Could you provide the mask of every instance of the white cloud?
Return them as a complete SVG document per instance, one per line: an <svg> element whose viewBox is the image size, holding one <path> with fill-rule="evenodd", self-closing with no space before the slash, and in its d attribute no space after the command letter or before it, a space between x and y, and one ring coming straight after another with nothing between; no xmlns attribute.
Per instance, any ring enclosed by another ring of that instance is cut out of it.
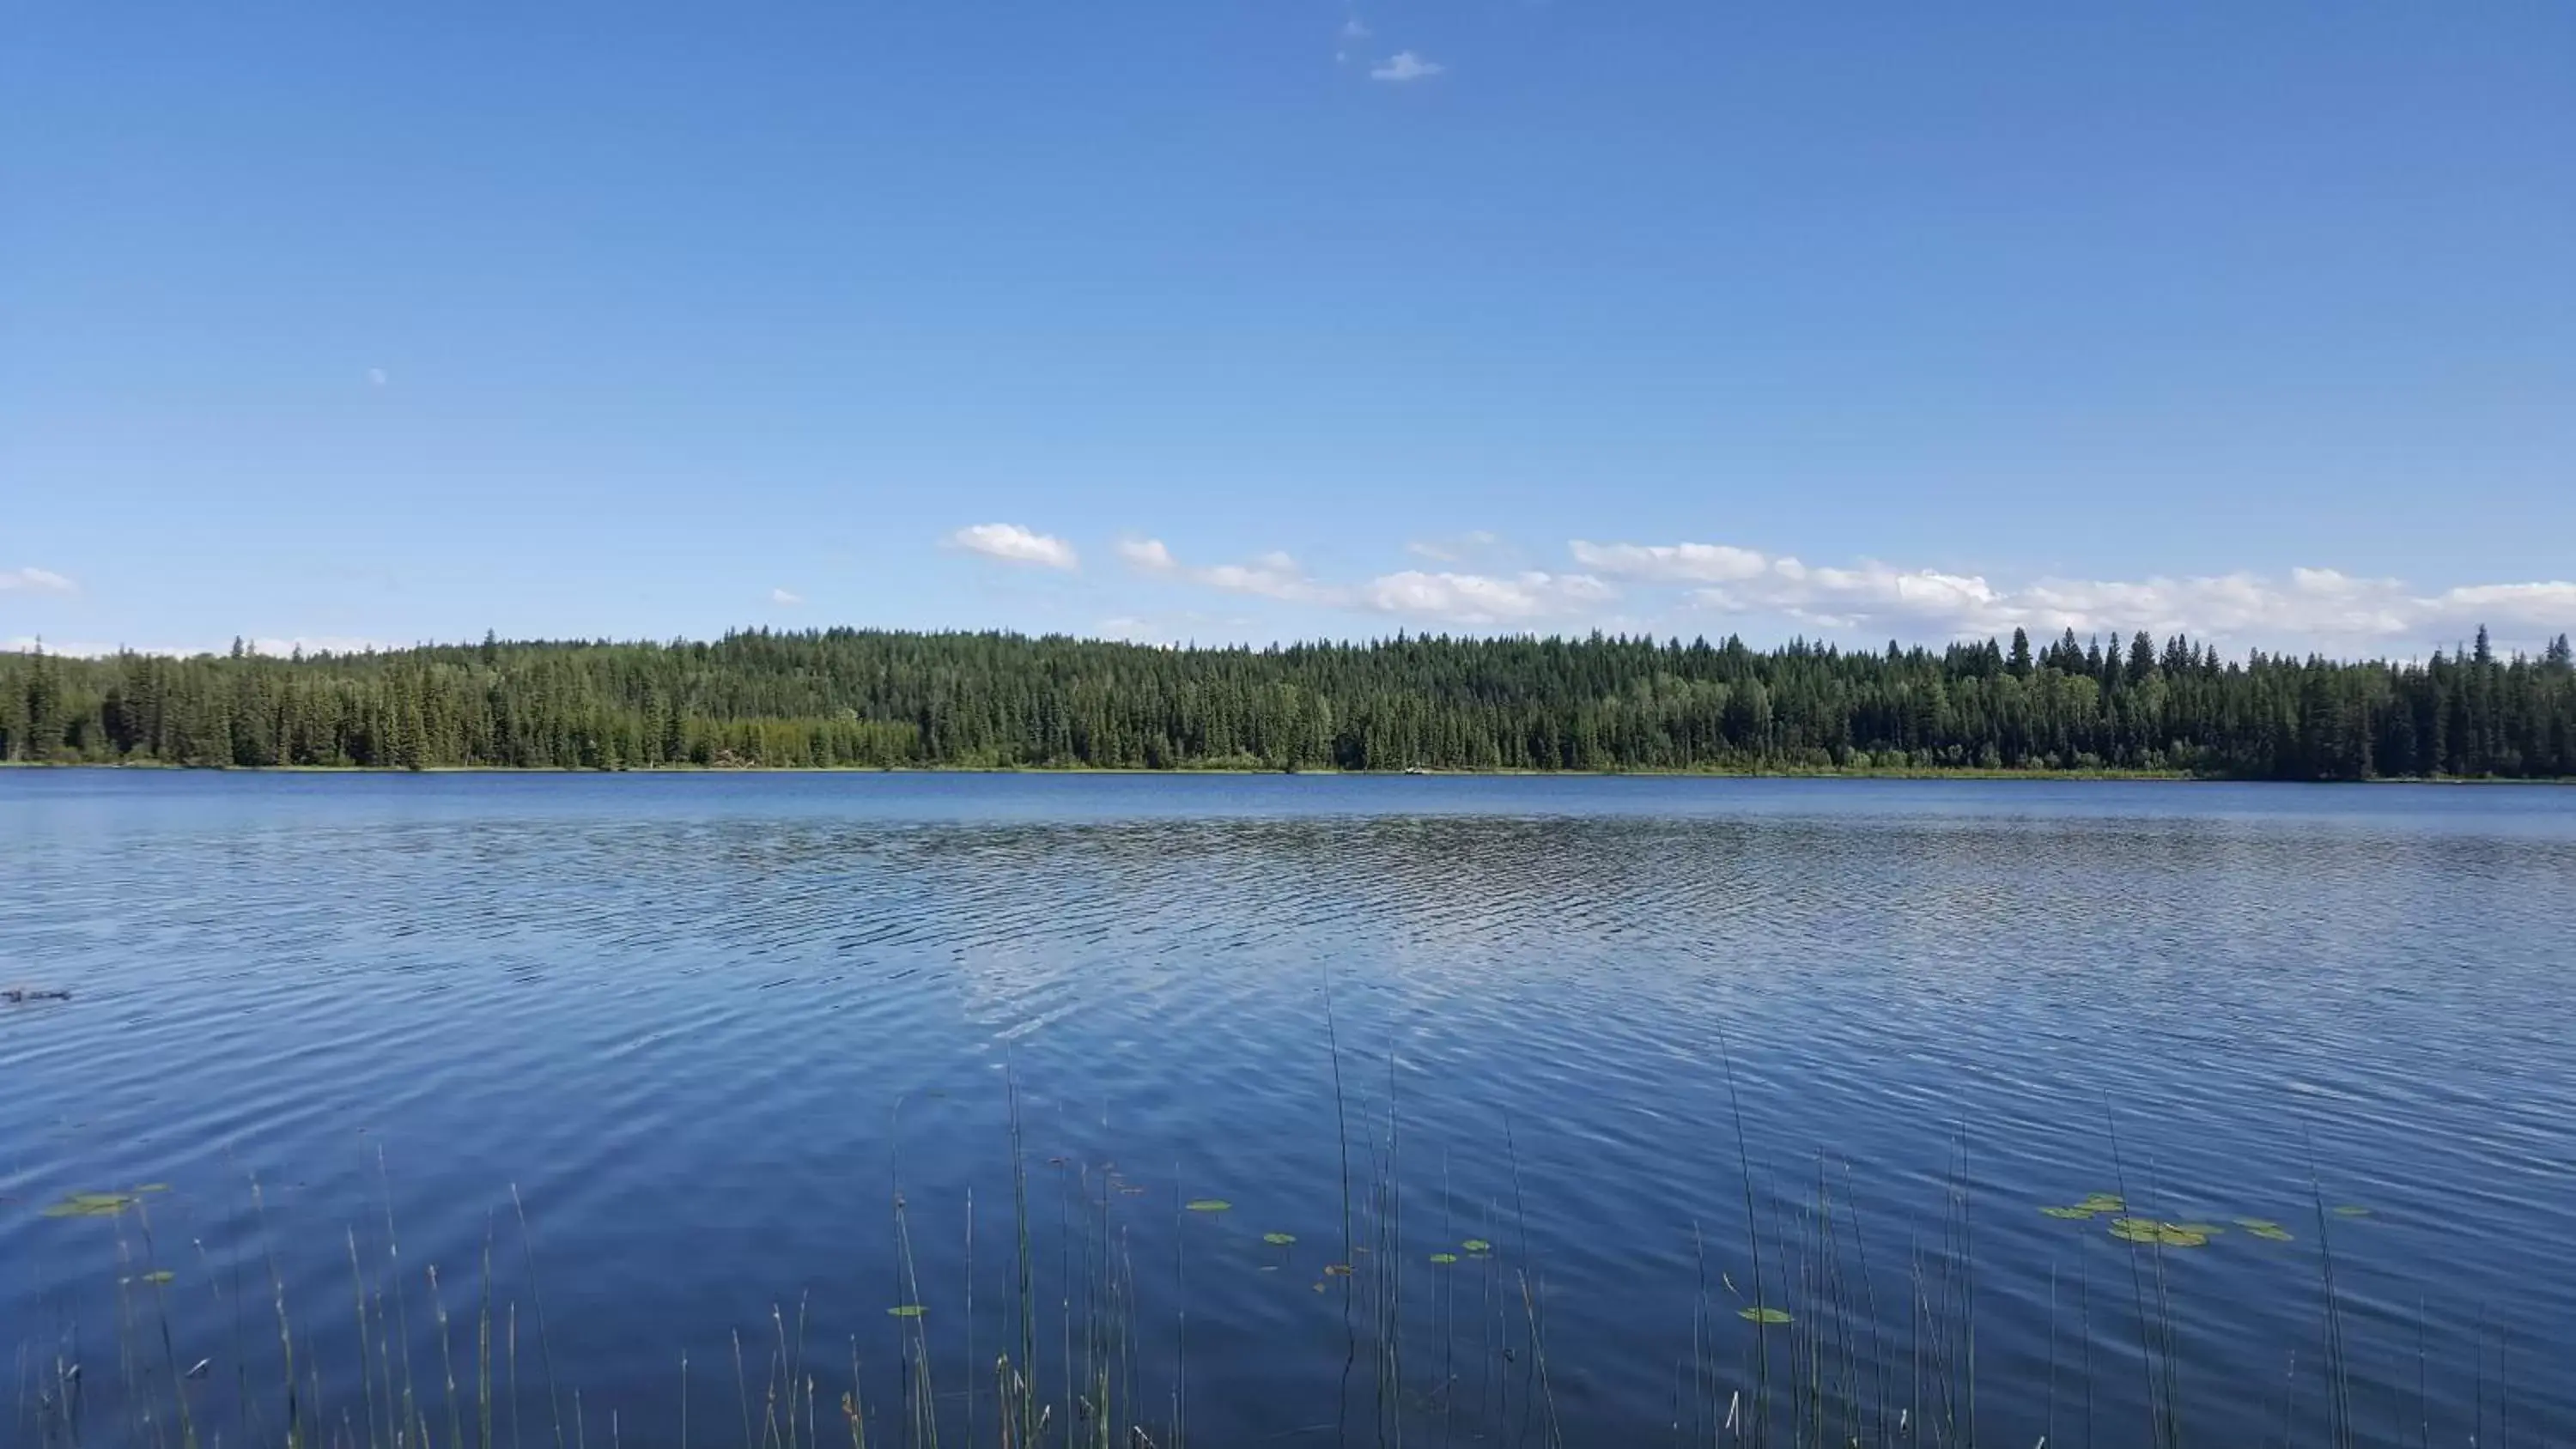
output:
<svg viewBox="0 0 2576 1449"><path fill-rule="evenodd" d="M774 606L793 607L802 605L805 601L802 595L783 588L773 588L770 592L770 600Z"/></svg>
<svg viewBox="0 0 2576 1449"><path fill-rule="evenodd" d="M1454 572L1428 572L1410 570L1380 576L1358 591L1358 602L1365 608L1390 615L1477 626L1531 622L1574 615L1617 599L1616 592L1600 579L1585 575L1530 571L1507 577Z"/></svg>
<svg viewBox="0 0 2576 1449"><path fill-rule="evenodd" d="M1374 33L1365 23L1356 17L1351 17L1345 21L1339 33L1342 40L1352 42L1368 39Z"/></svg>
<svg viewBox="0 0 2576 1449"><path fill-rule="evenodd" d="M2468 586L2427 595L2396 579L2359 577L2324 568L2294 568L2283 578L2249 573L2114 580L2042 578L2014 587L1974 574L1900 568L1871 559L1846 567L1810 566L1797 559L1723 544L1598 544L1577 540L1568 546L1577 562L1606 575L1649 583L1692 583L1691 602L1717 613L1780 616L1823 629L1990 638L2022 627L2036 634L2116 634L2142 629L2159 638L2180 632L2278 648L2305 641L2356 647L2398 642L2435 643L2448 631L2468 631L2483 622L2512 637L2537 638L2576 624L2576 582L2541 582Z"/></svg>
<svg viewBox="0 0 2576 1449"><path fill-rule="evenodd" d="M1178 562L1162 542L1155 539L1127 539L1119 542L1117 550L1133 567L1152 572L1168 573L1179 569Z"/></svg>
<svg viewBox="0 0 2576 1449"><path fill-rule="evenodd" d="M1399 52L1372 68L1370 74L1371 78L1380 81L1402 83L1430 78L1442 74L1446 68L1443 64L1425 59L1413 51L1406 50Z"/></svg>
<svg viewBox="0 0 2576 1449"><path fill-rule="evenodd" d="M370 367L367 371L367 378L371 386L377 388L384 388L389 383L389 375L385 369L380 367Z"/></svg>
<svg viewBox="0 0 2576 1449"><path fill-rule="evenodd" d="M77 587L71 579L61 574L41 568L28 567L0 570L0 591L21 590L34 592L67 593L75 592Z"/></svg>
<svg viewBox="0 0 2576 1449"><path fill-rule="evenodd" d="M1693 543L1670 545L1598 544L1576 539L1568 545L1575 560L1586 567L1624 577L1656 582L1724 583L1759 576L1769 563L1759 552L1726 545Z"/></svg>
<svg viewBox="0 0 2576 1449"><path fill-rule="evenodd" d="M1079 567L1078 552L1066 541L1013 524L989 523L960 528L946 538L947 545L1007 562L1071 571Z"/></svg>
<svg viewBox="0 0 2576 1449"><path fill-rule="evenodd" d="M1312 580L1289 554L1273 550L1246 563L1187 567L1158 539L1129 539L1117 545L1122 558L1139 571L1185 580L1202 586L1285 601L1318 604L1343 603L1343 592Z"/></svg>
<svg viewBox="0 0 2576 1449"><path fill-rule="evenodd" d="M40 646L48 653L68 657L101 658L123 653L175 657L229 654L231 640L216 644L176 645L140 645L91 641L40 640L31 636L18 636L0 642L0 650L27 651ZM244 647L256 655L285 658L300 650L308 656L322 653L343 654L381 653L411 647L386 641L349 636L246 637Z"/></svg>

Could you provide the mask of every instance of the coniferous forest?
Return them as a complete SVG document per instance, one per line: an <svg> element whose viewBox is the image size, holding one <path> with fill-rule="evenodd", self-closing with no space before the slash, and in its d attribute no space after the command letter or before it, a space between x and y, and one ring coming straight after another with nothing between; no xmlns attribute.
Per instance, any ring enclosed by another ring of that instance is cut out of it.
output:
<svg viewBox="0 0 2576 1449"><path fill-rule="evenodd" d="M846 630L740 633L707 643L485 642L353 655L77 658L0 652L0 760L242 767L1050 767L1306 769L2140 771L2296 781L2390 777L2576 777L2576 672L2563 634L2539 657L2499 657L2486 641L2412 662L2347 662L2256 653L2233 660L2187 638L1985 642L1876 652L1800 642L1762 652L1728 641L1403 637L1373 643L1176 649L1062 637Z"/></svg>

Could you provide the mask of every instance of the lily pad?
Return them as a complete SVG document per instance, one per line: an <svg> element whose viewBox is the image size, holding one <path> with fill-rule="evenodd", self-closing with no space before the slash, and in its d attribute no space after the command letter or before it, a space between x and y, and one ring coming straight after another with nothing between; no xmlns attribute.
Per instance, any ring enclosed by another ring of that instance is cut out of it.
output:
<svg viewBox="0 0 2576 1449"><path fill-rule="evenodd" d="M2120 1240L2136 1244L2183 1248L2206 1246L2209 1241L2209 1234L2199 1230L2203 1225L2172 1224L2146 1218L2125 1217L2114 1220L2110 1234Z"/></svg>
<svg viewBox="0 0 2576 1449"><path fill-rule="evenodd" d="M155 1270L141 1275L140 1281L155 1285L165 1285L171 1283L175 1277L171 1270Z"/></svg>
<svg viewBox="0 0 2576 1449"><path fill-rule="evenodd" d="M1792 1322L1792 1316L1785 1310L1767 1306L1749 1306L1737 1310L1737 1316L1758 1325L1769 1326L1783 1325Z"/></svg>
<svg viewBox="0 0 2576 1449"><path fill-rule="evenodd" d="M2351 1218L2359 1218L2373 1216L2373 1210L2364 1206L2346 1204L2336 1206L2330 1210L2336 1215Z"/></svg>
<svg viewBox="0 0 2576 1449"><path fill-rule="evenodd" d="M892 1306L887 1310L888 1314L897 1318L916 1319L923 1317L927 1310L925 1305L914 1304Z"/></svg>
<svg viewBox="0 0 2576 1449"><path fill-rule="evenodd" d="M169 1183L155 1182L138 1185L132 1191L137 1194L154 1194L170 1192L171 1188Z"/></svg>
<svg viewBox="0 0 2576 1449"><path fill-rule="evenodd" d="M120 1214L137 1201L132 1195L114 1193L76 1193L43 1210L45 1216L61 1218L88 1217L112 1217Z"/></svg>
<svg viewBox="0 0 2576 1449"><path fill-rule="evenodd" d="M1479 1238L1470 1238L1463 1241L1461 1246L1469 1253L1486 1253L1492 1251L1493 1246L1489 1241Z"/></svg>
<svg viewBox="0 0 2576 1449"><path fill-rule="evenodd" d="M2278 1225L2266 1223L2258 1226L2247 1226L2246 1231L2252 1236L2259 1239L2276 1242L2287 1242L2295 1240L2293 1234Z"/></svg>
<svg viewBox="0 0 2576 1449"><path fill-rule="evenodd" d="M2202 1222L2185 1222L2166 1226L2178 1231L2197 1234L2205 1238L2223 1235L2227 1230L2223 1226Z"/></svg>
<svg viewBox="0 0 2576 1449"><path fill-rule="evenodd" d="M1323 1272L1327 1277L1347 1277L1352 1275L1354 1271L1351 1265L1344 1263L1333 1263L1324 1265Z"/></svg>
<svg viewBox="0 0 2576 1449"><path fill-rule="evenodd" d="M1457 1254L1445 1252L1430 1254L1429 1261L1434 1264L1445 1265L1454 1264L1461 1260Z"/></svg>
<svg viewBox="0 0 2576 1449"><path fill-rule="evenodd" d="M2039 1209L2043 1214L2050 1217L2066 1220L2088 1220L2095 1215L2096 1209L2080 1206L2046 1206Z"/></svg>
<svg viewBox="0 0 2576 1449"><path fill-rule="evenodd" d="M2093 1212L2124 1212L2127 1205L2124 1195L2109 1193L2094 1193L2080 1200L2076 1205Z"/></svg>
<svg viewBox="0 0 2576 1449"><path fill-rule="evenodd" d="M1282 1232L1267 1232L1262 1235L1262 1239L1265 1243L1275 1246L1284 1246L1294 1244L1297 1240L1294 1235Z"/></svg>
<svg viewBox="0 0 2576 1449"><path fill-rule="evenodd" d="M1204 1198L1190 1201L1185 1205L1188 1211L1204 1213L1221 1213L1231 1209L1232 1205L1227 1199Z"/></svg>

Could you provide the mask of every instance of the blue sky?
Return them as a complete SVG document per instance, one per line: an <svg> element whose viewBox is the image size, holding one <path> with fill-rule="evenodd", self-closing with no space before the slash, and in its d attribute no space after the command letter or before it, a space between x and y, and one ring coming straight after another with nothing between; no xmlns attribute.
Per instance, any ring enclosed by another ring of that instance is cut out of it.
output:
<svg viewBox="0 0 2576 1449"><path fill-rule="evenodd" d="M2237 644L2417 653L2487 623L2524 645L2576 626L2576 14L2566 3L2070 6L1259 0L1093 6L96 4L31 0L0 50L0 637L82 647L520 636L673 637L745 625L997 626L1206 642L1464 629L1928 639L2011 628L2188 629Z"/></svg>

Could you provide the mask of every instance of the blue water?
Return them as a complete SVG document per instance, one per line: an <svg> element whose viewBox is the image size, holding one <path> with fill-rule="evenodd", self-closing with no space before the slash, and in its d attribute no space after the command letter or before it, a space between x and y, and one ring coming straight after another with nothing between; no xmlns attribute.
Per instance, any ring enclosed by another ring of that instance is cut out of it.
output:
<svg viewBox="0 0 2576 1449"><path fill-rule="evenodd" d="M994 1443L993 1361L1031 1328L1053 1439L1092 1431L1063 1367L1110 1361L1118 1444L1140 1423L1156 1444L1846 1442L2148 1445L2168 1412L2193 1444L2356 1443L2576 1443L2576 792L2559 789L1625 779L846 776L280 776L0 771L0 980L75 993L0 1009L0 1324L12 1443L77 1407L87 1443L172 1440L180 1387L203 1438L283 1440L273 1263L300 1355L296 1405L338 1441L391 1443L405 1329L423 1418L448 1433L428 1267L437 1265L469 1421L488 1242L499 1421L526 1436L676 1443L684 1382L696 1441L731 1443L792 1411L837 1437L853 1373L872 1442ZM2037 1209L2104 1191L2154 1219L2229 1227L2204 1246L2141 1250ZM1016 1304L1012 1095L1018 1100L1033 1304ZM112 1218L46 1217L66 1194L168 1184ZM1758 1296L1792 1321L1763 1331L1737 1315ZM1114 1300L1115 1343L1093 1346L1094 1304Z"/></svg>

